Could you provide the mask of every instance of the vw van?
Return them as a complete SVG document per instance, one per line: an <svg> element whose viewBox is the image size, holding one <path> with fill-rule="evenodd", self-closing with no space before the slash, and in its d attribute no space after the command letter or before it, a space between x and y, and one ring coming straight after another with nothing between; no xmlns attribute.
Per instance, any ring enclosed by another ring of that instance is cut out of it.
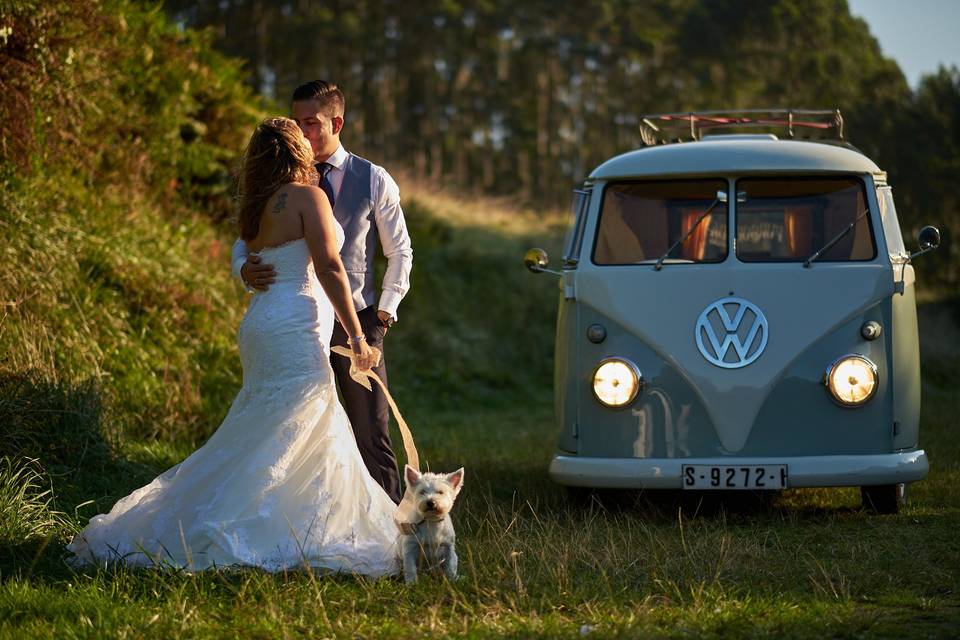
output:
<svg viewBox="0 0 960 640"><path fill-rule="evenodd" d="M643 118L644 146L598 165L574 195L573 218L559 270L551 270L545 252L532 248L524 258L529 270L559 276L560 292L556 332L555 411L560 433L549 473L556 482L573 487L759 491L803 487L859 486L865 506L879 512L897 512L906 499L906 485L926 477L928 457L919 445L920 371L913 259L939 245L939 233L931 226L920 231L918 252L906 251L886 173L844 139L840 111L785 111L661 114ZM715 133L716 129L753 126L778 133ZM797 134L808 130L820 136L800 140Z"/></svg>

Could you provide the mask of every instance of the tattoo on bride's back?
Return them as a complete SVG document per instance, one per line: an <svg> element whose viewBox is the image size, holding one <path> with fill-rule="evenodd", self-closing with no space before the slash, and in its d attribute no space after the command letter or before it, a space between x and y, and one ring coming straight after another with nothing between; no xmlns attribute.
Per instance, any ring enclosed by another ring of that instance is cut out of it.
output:
<svg viewBox="0 0 960 640"><path fill-rule="evenodd" d="M286 199L288 194L285 192L279 195L276 201L272 210L273 214L278 214L284 210L285 206Z"/></svg>

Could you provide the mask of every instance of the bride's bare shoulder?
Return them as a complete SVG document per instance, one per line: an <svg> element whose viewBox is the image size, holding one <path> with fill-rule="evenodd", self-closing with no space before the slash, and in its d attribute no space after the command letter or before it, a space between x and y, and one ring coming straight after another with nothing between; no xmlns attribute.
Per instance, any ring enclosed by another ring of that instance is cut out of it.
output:
<svg viewBox="0 0 960 640"><path fill-rule="evenodd" d="M329 206L328 200L324 191L317 186L295 183L286 186L290 191L291 203L295 203L298 207L313 210L326 204Z"/></svg>
<svg viewBox="0 0 960 640"><path fill-rule="evenodd" d="M309 201L325 197L323 190L316 186L299 183L291 183L283 187L289 191L290 197L298 200Z"/></svg>

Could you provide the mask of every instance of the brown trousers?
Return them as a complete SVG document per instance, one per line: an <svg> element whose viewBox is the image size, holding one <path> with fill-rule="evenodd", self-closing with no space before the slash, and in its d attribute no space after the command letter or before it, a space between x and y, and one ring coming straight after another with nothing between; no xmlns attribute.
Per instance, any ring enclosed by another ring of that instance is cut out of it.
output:
<svg viewBox="0 0 960 640"><path fill-rule="evenodd" d="M347 358L331 353L331 363L347 414L354 432L361 456L370 474L396 503L400 502L402 495L399 473L389 434L389 418L390 410L385 396L377 384L372 384L373 392L369 391L354 381L349 374L350 362ZM385 361L384 337L387 330L379 324L375 306L371 305L357 313L368 343L384 352L381 363L372 370L388 385ZM339 322L335 321L330 345L348 347L346 332Z"/></svg>

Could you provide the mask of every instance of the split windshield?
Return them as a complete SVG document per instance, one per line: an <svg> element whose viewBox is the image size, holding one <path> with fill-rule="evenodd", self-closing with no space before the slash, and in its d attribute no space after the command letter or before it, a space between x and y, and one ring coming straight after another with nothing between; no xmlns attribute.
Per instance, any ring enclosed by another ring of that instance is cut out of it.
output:
<svg viewBox="0 0 960 640"><path fill-rule="evenodd" d="M738 178L732 191L726 179L693 179L611 183L605 188L593 251L593 262L598 265L653 264L670 249L663 261L664 265L721 262L727 258L729 202L719 202L703 217L704 212L716 201L718 192L736 192L736 257L742 262L804 262L821 249L814 263L868 261L877 256L870 215L862 215L868 206L864 184L858 177L833 176Z"/></svg>

